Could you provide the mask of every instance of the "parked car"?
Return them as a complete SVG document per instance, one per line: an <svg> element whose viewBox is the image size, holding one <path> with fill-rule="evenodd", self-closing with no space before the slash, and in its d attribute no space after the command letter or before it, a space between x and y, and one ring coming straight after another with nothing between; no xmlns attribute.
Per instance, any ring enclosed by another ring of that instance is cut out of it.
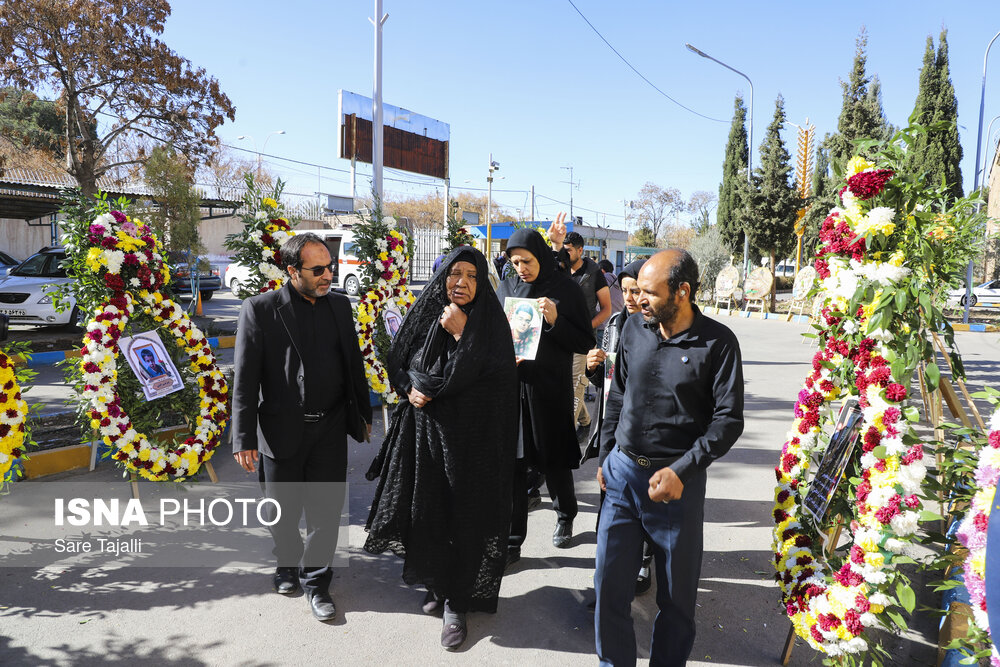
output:
<svg viewBox="0 0 1000 667"><path fill-rule="evenodd" d="M53 305L53 294L60 285L71 282L61 264L66 258L64 248L57 246L49 246L31 256L9 271L8 277L0 279L0 313L7 314L12 324L80 326L80 312L71 296L68 300L69 307L58 313Z"/></svg>
<svg viewBox="0 0 1000 667"><path fill-rule="evenodd" d="M9 271L21 263L20 260L15 259L6 253L0 251L0 277L8 276Z"/></svg>
<svg viewBox="0 0 1000 667"><path fill-rule="evenodd" d="M202 301L209 301L222 286L219 270L210 266L206 261L195 262L196 272L194 277L189 266L186 253L178 252L169 252L168 261L171 267L171 278L170 285L177 294L191 294L193 278L197 279L198 288Z"/></svg>
<svg viewBox="0 0 1000 667"><path fill-rule="evenodd" d="M970 306L983 305L1000 305L1000 279L985 282L974 287L971 295ZM965 306L966 289L963 287L948 291L948 303Z"/></svg>
<svg viewBox="0 0 1000 667"><path fill-rule="evenodd" d="M786 264L782 263L775 267L775 277L783 277L787 278L794 279L795 275L795 264Z"/></svg>
<svg viewBox="0 0 1000 667"><path fill-rule="evenodd" d="M240 285L245 284L249 281L250 272L247 267L237 262L231 262L226 267L223 278L224 285L229 288L231 292L236 293L239 289Z"/></svg>

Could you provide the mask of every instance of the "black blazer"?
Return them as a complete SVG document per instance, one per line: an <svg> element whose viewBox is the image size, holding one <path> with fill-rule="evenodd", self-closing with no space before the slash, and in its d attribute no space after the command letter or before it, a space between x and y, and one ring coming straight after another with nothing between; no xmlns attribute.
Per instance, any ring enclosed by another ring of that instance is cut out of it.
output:
<svg viewBox="0 0 1000 667"><path fill-rule="evenodd" d="M289 284L283 288L248 298L241 307L235 347L235 376L233 390L232 427L234 451L257 450L273 459L292 457L301 443L304 425L304 374L290 292L294 288ZM346 386L348 404L346 408L348 433L359 442L365 439L365 424L351 416L359 414L366 424L373 422L369 393L349 300L343 295L329 293L320 299L332 309L337 328L339 352L349 376Z"/></svg>

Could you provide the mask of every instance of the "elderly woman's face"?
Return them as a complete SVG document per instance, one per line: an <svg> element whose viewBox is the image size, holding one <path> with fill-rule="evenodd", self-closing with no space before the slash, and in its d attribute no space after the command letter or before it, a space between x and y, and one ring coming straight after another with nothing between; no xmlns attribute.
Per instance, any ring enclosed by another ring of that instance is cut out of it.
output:
<svg viewBox="0 0 1000 667"><path fill-rule="evenodd" d="M449 269L446 281L446 290L449 301L459 306L467 305L475 298L477 285L477 270L474 264L464 261L457 261Z"/></svg>
<svg viewBox="0 0 1000 667"><path fill-rule="evenodd" d="M515 248L510 251L509 259L522 281L529 283L533 282L538 276L540 269L540 265L538 260L533 253L523 248Z"/></svg>

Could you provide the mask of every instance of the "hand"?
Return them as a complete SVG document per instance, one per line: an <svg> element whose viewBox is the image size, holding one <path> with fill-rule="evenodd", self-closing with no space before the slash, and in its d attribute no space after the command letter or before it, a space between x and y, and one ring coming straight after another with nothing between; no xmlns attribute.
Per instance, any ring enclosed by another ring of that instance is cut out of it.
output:
<svg viewBox="0 0 1000 667"><path fill-rule="evenodd" d="M558 315L556 303L546 297L541 297L536 300L536 302L545 320L550 326L554 326Z"/></svg>
<svg viewBox="0 0 1000 667"><path fill-rule="evenodd" d="M547 234L553 249L557 251L561 249L567 232L565 221L566 215L565 211L558 213L555 221L551 223L547 231Z"/></svg>
<svg viewBox="0 0 1000 667"><path fill-rule="evenodd" d="M597 367L597 366L604 362L606 358L606 353L599 348L595 348L587 352L587 372L593 372Z"/></svg>
<svg viewBox="0 0 1000 667"><path fill-rule="evenodd" d="M245 471L251 473L255 472L259 454L257 450L246 450L233 453L236 460Z"/></svg>
<svg viewBox="0 0 1000 667"><path fill-rule="evenodd" d="M454 336L456 340L460 339L468 319L467 315L455 304L451 303L444 308L443 313L439 319L440 324L446 331Z"/></svg>
<svg viewBox="0 0 1000 667"><path fill-rule="evenodd" d="M421 408L431 401L432 399L414 388L411 388L408 397L409 402L416 408Z"/></svg>
<svg viewBox="0 0 1000 667"><path fill-rule="evenodd" d="M598 466L596 476L597 480L602 491L606 491L606 485L601 466L600 468Z"/></svg>
<svg viewBox="0 0 1000 667"><path fill-rule="evenodd" d="M682 494L684 485L674 471L668 467L657 470L650 478L648 494L651 500L655 502L662 502L679 499Z"/></svg>
<svg viewBox="0 0 1000 667"><path fill-rule="evenodd" d="M520 363L526 360L522 357L516 356L515 359L516 365L520 365Z"/></svg>

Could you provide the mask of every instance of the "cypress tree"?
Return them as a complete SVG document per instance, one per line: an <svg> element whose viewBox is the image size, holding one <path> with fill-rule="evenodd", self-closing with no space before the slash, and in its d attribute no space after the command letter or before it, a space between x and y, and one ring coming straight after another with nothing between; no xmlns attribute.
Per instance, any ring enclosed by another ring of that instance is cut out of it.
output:
<svg viewBox="0 0 1000 667"><path fill-rule="evenodd" d="M854 140L872 138L885 138L891 131L884 114L881 103L880 86L877 77L869 77L866 71L867 32L862 28L856 41L856 52L848 82L841 81L843 96L842 108L838 121L838 132L830 137L828 145L831 159L834 163L844 165L855 152Z"/></svg>
<svg viewBox="0 0 1000 667"><path fill-rule="evenodd" d="M781 131L785 123L785 115L783 107L783 99L780 94L776 99L774 116L768 127L760 149L761 165L754 170L753 187L750 193L750 218L744 220L744 228L748 233L750 245L761 255L769 258L772 275L777 262L786 257L795 244L794 224L796 211L801 203L790 178L792 171L790 156L781 137ZM774 291L771 296L771 310L774 306Z"/></svg>
<svg viewBox="0 0 1000 667"><path fill-rule="evenodd" d="M935 61L935 55L933 39L928 35L918 82L918 91L910 121L926 127L931 123L937 98L938 77ZM907 154L905 166L908 173L915 175L919 175L928 169L929 162L927 154L928 135L920 133L916 135L913 145Z"/></svg>
<svg viewBox="0 0 1000 667"><path fill-rule="evenodd" d="M957 99L950 75L947 39L947 30L941 30L935 64L938 76L938 83L936 107L933 119L935 123L945 122L945 127L930 134L932 142L937 144L941 159L938 165L939 171L935 175L934 183L944 180L949 194L953 199L963 197L962 178L960 164L963 154L958 131Z"/></svg>
<svg viewBox="0 0 1000 667"><path fill-rule="evenodd" d="M734 102L734 114L725 151L722 182L719 188L719 200L717 210L717 221L723 242L735 255L742 255L743 229L737 220L736 209L740 207L738 191L739 182L746 180L745 170L747 165L748 142L745 122L747 111L741 96L737 95Z"/></svg>

